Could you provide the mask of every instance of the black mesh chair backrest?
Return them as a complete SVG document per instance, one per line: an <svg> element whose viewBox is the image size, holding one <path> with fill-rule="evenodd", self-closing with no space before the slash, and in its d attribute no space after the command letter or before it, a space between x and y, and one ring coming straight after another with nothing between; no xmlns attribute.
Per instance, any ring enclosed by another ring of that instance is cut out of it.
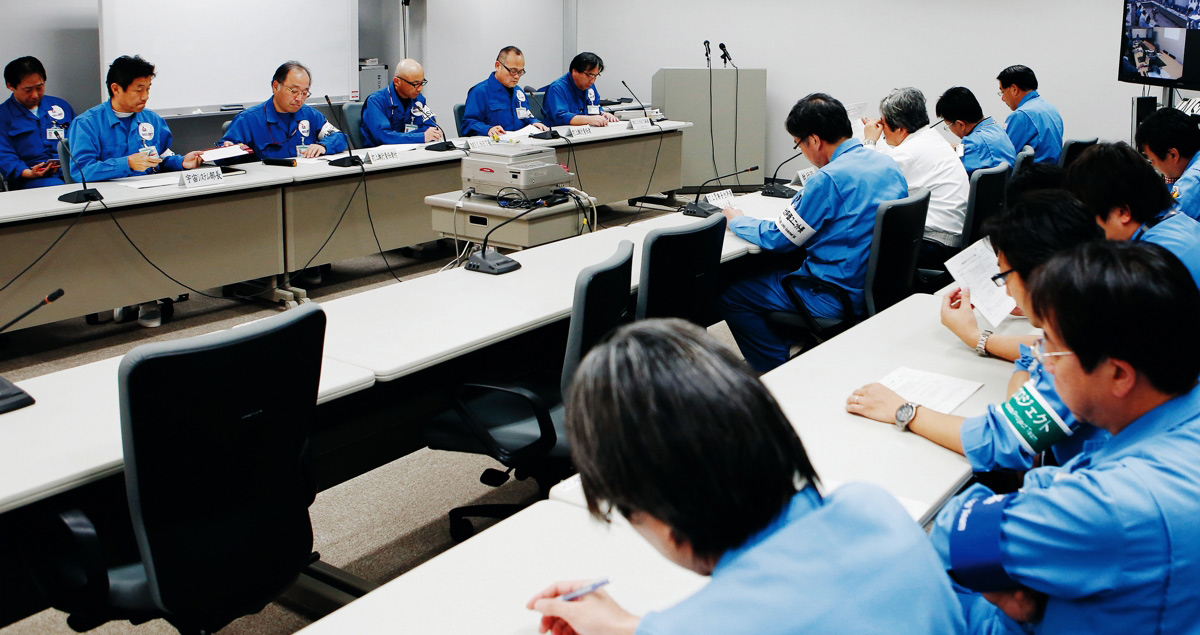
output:
<svg viewBox="0 0 1200 635"><path fill-rule="evenodd" d="M126 485L135 535L156 605L175 616L219 624L223 614L237 616L258 610L287 587L307 563L312 550L312 531L307 510L316 492L306 466L307 441L317 397L326 317L317 304L308 304L260 322L204 336L140 346L125 356L118 373Z"/></svg>
<svg viewBox="0 0 1200 635"><path fill-rule="evenodd" d="M907 198L881 203L878 207L873 235L873 240L867 268L865 302L868 316L873 315L911 295L915 290L914 281L930 196L929 190L915 187Z"/></svg>
<svg viewBox="0 0 1200 635"><path fill-rule="evenodd" d="M998 165L990 168L978 169L971 174L969 195L964 223L961 247L965 248L979 238L982 226L986 220L1002 210L1006 203L1006 189L1010 165L1006 162L1002 162Z"/></svg>
<svg viewBox="0 0 1200 635"><path fill-rule="evenodd" d="M69 150L69 145L66 139L60 139L56 147L60 165L59 173L63 179L64 183L71 184L76 183L71 173L71 164Z"/></svg>
<svg viewBox="0 0 1200 635"><path fill-rule="evenodd" d="M1027 145L1017 153L1012 174L1015 175L1019 173L1027 164L1032 162L1035 155L1035 151L1032 147Z"/></svg>
<svg viewBox="0 0 1200 635"><path fill-rule="evenodd" d="M1067 140L1064 144L1062 151L1060 155L1058 165L1064 169L1069 165L1085 150L1089 147L1098 143L1098 137L1084 140Z"/></svg>
<svg viewBox="0 0 1200 635"><path fill-rule="evenodd" d="M581 271L577 278L561 381L561 388L564 399L571 381L583 356L607 334L627 319L631 284L633 243L621 240L614 255L606 260Z"/></svg>
<svg viewBox="0 0 1200 635"><path fill-rule="evenodd" d="M454 105L453 110L454 118L455 116L456 127L459 136L464 136L463 123L465 112L465 104L460 103Z"/></svg>
<svg viewBox="0 0 1200 635"><path fill-rule="evenodd" d="M361 128L362 120L363 102L347 102L342 104L342 117L344 124L347 129L344 131L348 136L354 148L359 149L366 147L366 141L362 134Z"/></svg>
<svg viewBox="0 0 1200 635"><path fill-rule="evenodd" d="M648 233L643 245L636 313L636 319L677 317L701 324L710 310L710 300L717 284L716 280L725 234L726 218L720 214L715 214L699 222L682 227L655 229Z"/></svg>

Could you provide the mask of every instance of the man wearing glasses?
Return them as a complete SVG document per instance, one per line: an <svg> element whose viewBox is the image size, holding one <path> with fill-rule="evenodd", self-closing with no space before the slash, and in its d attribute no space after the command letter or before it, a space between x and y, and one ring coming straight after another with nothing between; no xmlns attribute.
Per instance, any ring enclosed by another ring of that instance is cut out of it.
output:
<svg viewBox="0 0 1200 635"><path fill-rule="evenodd" d="M520 129L527 125L532 125L543 131L549 129L532 115L525 92L517 86L525 72L525 61L522 51L514 46L507 46L500 51L496 60L494 74L470 89L467 96L460 132L461 136L495 136Z"/></svg>
<svg viewBox="0 0 1200 635"><path fill-rule="evenodd" d="M597 55L590 52L584 52L575 56L570 63L569 72L544 88L544 102L543 115L549 126L576 125L605 126L609 123L619 120L611 114L604 112L599 103L599 94L594 84L604 70L603 60Z"/></svg>
<svg viewBox="0 0 1200 635"><path fill-rule="evenodd" d="M1080 419L1112 436L1087 443L1083 452L1060 467L1044 467L1028 471L1020 491L1000 495L977 483L946 504L929 536L954 582L971 633L1193 633L1200 622L1200 563L1194 555L1200 532L1200 387L1196 384L1200 369L1200 293L1181 262L1156 244L1099 242L1086 244L1054 257L1034 273L1028 285L1032 305L1046 336L1037 348L1064 404Z"/></svg>
<svg viewBox="0 0 1200 635"><path fill-rule="evenodd" d="M1034 161L1038 163L1057 163L1062 150L1064 126L1059 110L1038 94L1038 82L1031 68L1021 65L1006 67L997 77L999 87L998 96L1013 112L1006 118L1006 131L1015 149L1020 152L1027 144L1035 149Z"/></svg>
<svg viewBox="0 0 1200 635"><path fill-rule="evenodd" d="M223 145L243 144L253 150L259 159L266 158L316 157L327 153L334 154L344 151L347 145L345 136L314 108L304 103L310 95L310 73L306 67L295 61L288 61L277 68L272 80L273 98L237 114L222 139Z"/></svg>
<svg viewBox="0 0 1200 635"><path fill-rule="evenodd" d="M424 87L427 83L422 66L413 59L404 59L397 65L392 85L377 91L368 97L363 107L361 131L367 147L389 144L407 144L432 142L442 140L442 135L422 93Z"/></svg>

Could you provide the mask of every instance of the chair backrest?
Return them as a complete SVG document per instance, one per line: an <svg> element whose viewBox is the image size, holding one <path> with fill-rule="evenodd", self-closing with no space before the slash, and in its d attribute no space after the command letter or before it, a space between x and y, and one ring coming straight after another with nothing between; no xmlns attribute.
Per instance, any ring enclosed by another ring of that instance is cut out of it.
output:
<svg viewBox="0 0 1200 635"><path fill-rule="evenodd" d="M460 103L454 105L453 112L456 123L456 127L459 136L465 136L465 133L463 129L463 122L465 110L465 104Z"/></svg>
<svg viewBox="0 0 1200 635"><path fill-rule="evenodd" d="M1003 209L1006 203L1006 187L1008 179L1009 167L1008 162L1002 162L998 165L990 168L978 169L971 174L969 196L965 216L961 247L965 248L978 239L983 222Z"/></svg>
<svg viewBox="0 0 1200 635"><path fill-rule="evenodd" d="M921 240L923 235L931 192L925 188L914 188L907 198L881 203L877 210L871 249L867 266L865 302L868 317L910 296L915 290L914 280L916 272Z"/></svg>
<svg viewBox="0 0 1200 635"><path fill-rule="evenodd" d="M57 150L60 166L59 172L65 183L69 184L76 183L71 173L71 165L69 151L69 145L66 138L61 138L57 145Z"/></svg>
<svg viewBox="0 0 1200 635"><path fill-rule="evenodd" d="M1015 175L1021 171L1028 163L1032 162L1035 155L1035 150L1030 146L1026 145L1021 151L1017 153L1014 164L1012 174Z"/></svg>
<svg viewBox="0 0 1200 635"><path fill-rule="evenodd" d="M223 134L227 132L232 122L232 120L226 120L228 121L224 121L221 125L221 129Z"/></svg>
<svg viewBox="0 0 1200 635"><path fill-rule="evenodd" d="M1073 139L1065 141L1059 159L1058 166L1065 169L1071 163L1085 150L1089 147L1098 143L1098 138L1090 138L1092 139L1080 140Z"/></svg>
<svg viewBox="0 0 1200 635"><path fill-rule="evenodd" d="M347 102L342 104L342 117L345 125L348 129L344 131L348 136L354 148L364 148L366 143L361 131L363 102Z"/></svg>
<svg viewBox="0 0 1200 635"><path fill-rule="evenodd" d="M661 228L648 232L643 245L635 319L675 317L686 319L701 324L711 309L709 302L717 284L716 280L725 233L726 221L723 215L715 214L699 222L681 227Z"/></svg>
<svg viewBox="0 0 1200 635"><path fill-rule="evenodd" d="M544 121L543 114L543 107L545 96L545 91L539 92L528 92L528 101L530 109L535 118Z"/></svg>
<svg viewBox="0 0 1200 635"><path fill-rule="evenodd" d="M605 261L584 269L577 277L561 381L562 394L565 398L570 383L583 356L608 333L626 320L628 312L632 270L633 242L625 240L620 242L615 253Z"/></svg>
<svg viewBox="0 0 1200 635"><path fill-rule="evenodd" d="M317 397L326 317L317 304L308 304L247 326L201 336L140 346L127 354L120 366L118 380L126 485L134 531L154 602L165 612L206 623L217 623L259 610L291 584L312 555L312 532L308 509L316 492L307 464L307 444Z"/></svg>

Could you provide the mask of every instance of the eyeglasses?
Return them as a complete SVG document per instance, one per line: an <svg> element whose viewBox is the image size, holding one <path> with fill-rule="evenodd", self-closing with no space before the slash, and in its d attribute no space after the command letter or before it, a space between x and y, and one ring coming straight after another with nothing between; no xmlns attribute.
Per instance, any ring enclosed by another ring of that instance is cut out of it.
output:
<svg viewBox="0 0 1200 635"><path fill-rule="evenodd" d="M519 78L526 74L525 69L515 70L508 67L502 62L497 61L509 74L518 78Z"/></svg>
<svg viewBox="0 0 1200 635"><path fill-rule="evenodd" d="M598 72L596 73L584 72L583 74L588 77L594 80L598 79L601 75L602 74Z"/></svg>
<svg viewBox="0 0 1200 635"><path fill-rule="evenodd" d="M402 78L398 78L402 81L408 84L414 88L420 88L424 86L429 83L430 80L424 79L419 82L413 82Z"/></svg>
<svg viewBox="0 0 1200 635"><path fill-rule="evenodd" d="M1015 269L1010 269L991 276L991 281L998 287L1002 287L1006 286L1006 279L1008 275L1014 273Z"/></svg>
<svg viewBox="0 0 1200 635"><path fill-rule="evenodd" d="M1047 352L1045 349L1045 338L1038 338L1034 343L1032 350L1032 354L1037 361L1044 366L1046 365L1046 359L1051 358L1075 355L1075 353L1070 351L1061 351Z"/></svg>
<svg viewBox="0 0 1200 635"><path fill-rule="evenodd" d="M283 88L287 90L292 97L299 96L304 99L306 99L311 96L311 92L307 90L302 90L297 88L284 85Z"/></svg>

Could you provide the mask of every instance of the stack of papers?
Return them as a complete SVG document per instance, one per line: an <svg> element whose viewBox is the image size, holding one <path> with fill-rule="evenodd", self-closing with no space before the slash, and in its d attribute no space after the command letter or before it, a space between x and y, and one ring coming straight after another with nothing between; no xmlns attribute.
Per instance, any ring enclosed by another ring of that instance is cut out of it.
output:
<svg viewBox="0 0 1200 635"><path fill-rule="evenodd" d="M510 131L499 136L502 141L512 141L525 138L534 133L541 132L534 125L530 124L516 131Z"/></svg>
<svg viewBox="0 0 1200 635"><path fill-rule="evenodd" d="M206 162L214 162L218 160L245 155L249 153L238 145L232 145L204 151L201 155L202 160Z"/></svg>

